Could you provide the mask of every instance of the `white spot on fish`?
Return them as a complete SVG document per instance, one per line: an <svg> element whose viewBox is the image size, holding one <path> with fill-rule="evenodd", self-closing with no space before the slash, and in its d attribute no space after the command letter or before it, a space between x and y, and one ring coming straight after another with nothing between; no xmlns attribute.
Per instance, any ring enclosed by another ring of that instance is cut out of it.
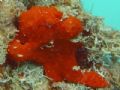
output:
<svg viewBox="0 0 120 90"><path fill-rule="evenodd" d="M75 71L76 71L80 70L80 66L73 66L72 70L73 69Z"/></svg>
<svg viewBox="0 0 120 90"><path fill-rule="evenodd" d="M19 40L15 40L19 43L21 41Z"/></svg>
<svg viewBox="0 0 120 90"><path fill-rule="evenodd" d="M13 49L16 49L18 47L14 46Z"/></svg>
<svg viewBox="0 0 120 90"><path fill-rule="evenodd" d="M17 54L17 57L23 58L21 57L25 56L21 54Z"/></svg>

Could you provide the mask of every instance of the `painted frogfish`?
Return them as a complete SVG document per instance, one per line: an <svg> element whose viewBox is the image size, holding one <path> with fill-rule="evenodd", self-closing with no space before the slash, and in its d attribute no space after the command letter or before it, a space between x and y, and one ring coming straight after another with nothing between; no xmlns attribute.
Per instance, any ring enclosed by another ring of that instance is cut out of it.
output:
<svg viewBox="0 0 120 90"><path fill-rule="evenodd" d="M79 42L75 43L74 43L69 40L76 36L83 31L83 25L81 21L75 17L71 16L70 16L66 18L61 18L63 17L63 13L58 10L54 7L53 6L49 7L41 6L33 6L32 8L27 11L23 12L20 16L18 20L18 27L19 31L16 34L15 38L11 41L9 42L8 49L8 60L11 60L11 62L21 63L22 62L30 61L43 66L45 71L45 75L50 78L53 82L64 81L82 84L93 88L100 88L107 87L109 84L107 80L96 72L91 70L92 71L87 71L83 72L80 69L76 70L73 68L80 65L85 65L81 63L83 63L85 59L86 58L82 56L82 50L84 48L83 44ZM78 57L81 62L78 63ZM77 52L77 57L76 55Z"/></svg>

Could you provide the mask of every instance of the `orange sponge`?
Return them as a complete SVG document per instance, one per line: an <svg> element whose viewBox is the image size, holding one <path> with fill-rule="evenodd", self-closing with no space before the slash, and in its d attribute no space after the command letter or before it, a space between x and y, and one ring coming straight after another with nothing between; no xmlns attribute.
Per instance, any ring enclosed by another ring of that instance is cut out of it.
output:
<svg viewBox="0 0 120 90"><path fill-rule="evenodd" d="M55 7L44 7L34 6L29 10L25 12L22 13L19 18L19 31L14 39L9 43L8 50L8 61L10 58L11 62L20 62L31 61L38 64L43 66L45 70L45 75L46 75L54 81L63 81L63 80L71 82L83 84L87 86L94 87L92 88L105 87L109 85L109 84L105 79L94 71L87 72L83 73L79 70L77 71L73 70L73 67L76 66L80 65L77 61L76 54L77 50L82 48L84 46L80 43L74 43L69 40L74 37L83 31L83 25L80 20L72 16L69 17L65 19L62 19L62 12L58 11ZM84 58L80 60L84 60L88 57L87 56ZM79 57L83 57L81 55L80 53ZM80 62L84 62L86 61L82 61ZM86 65L88 64L83 64Z"/></svg>

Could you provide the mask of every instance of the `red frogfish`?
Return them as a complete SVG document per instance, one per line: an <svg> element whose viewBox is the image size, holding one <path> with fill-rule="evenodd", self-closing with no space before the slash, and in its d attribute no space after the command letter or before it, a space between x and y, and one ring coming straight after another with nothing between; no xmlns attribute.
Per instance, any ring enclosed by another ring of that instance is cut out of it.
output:
<svg viewBox="0 0 120 90"><path fill-rule="evenodd" d="M81 21L75 17L71 16L68 16L70 17L64 19L62 18L63 14L54 7L48 7L42 6L44 7L37 6L33 6L30 10L23 12L20 16L18 21L19 25L18 27L19 31L16 35L14 39L9 43L8 48L8 60L11 60L11 62L21 63L22 62L30 61L36 63L40 65L43 65L45 71L45 75L49 77L52 81L56 82L61 81L65 81L82 84L93 88L101 88L106 87L109 85L108 81L96 72L94 71L87 71L83 72L79 69L80 70L74 70L73 67L78 66L80 66L79 65L76 59L76 54L77 50L82 48L83 46L80 42L74 43L70 41L70 39L76 36L83 31L83 25Z"/></svg>

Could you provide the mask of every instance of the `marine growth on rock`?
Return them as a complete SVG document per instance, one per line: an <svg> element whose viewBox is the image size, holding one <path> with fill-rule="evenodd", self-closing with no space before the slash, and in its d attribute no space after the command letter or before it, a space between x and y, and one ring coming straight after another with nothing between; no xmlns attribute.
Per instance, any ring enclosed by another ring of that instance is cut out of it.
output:
<svg viewBox="0 0 120 90"><path fill-rule="evenodd" d="M12 62L20 63L23 62L30 61L40 65L43 65L45 71L45 75L49 77L54 82L61 81L65 81L82 84L95 88L104 87L108 86L109 84L103 77L96 72L94 71L88 71L82 72L79 68L79 70L72 69L76 66L82 65L88 65L86 56L87 58L83 44L79 42L78 43L74 43L70 41L70 39L76 36L83 31L83 25L81 21L75 17L71 16L67 18L63 19L62 16L62 12L58 11L55 7L47 7L33 6L31 9L22 13L19 18L18 25L19 32L17 33L15 38L9 43L8 50L8 59ZM78 59L80 60L78 62L77 58ZM83 53L85 54L81 54L82 53Z"/></svg>

